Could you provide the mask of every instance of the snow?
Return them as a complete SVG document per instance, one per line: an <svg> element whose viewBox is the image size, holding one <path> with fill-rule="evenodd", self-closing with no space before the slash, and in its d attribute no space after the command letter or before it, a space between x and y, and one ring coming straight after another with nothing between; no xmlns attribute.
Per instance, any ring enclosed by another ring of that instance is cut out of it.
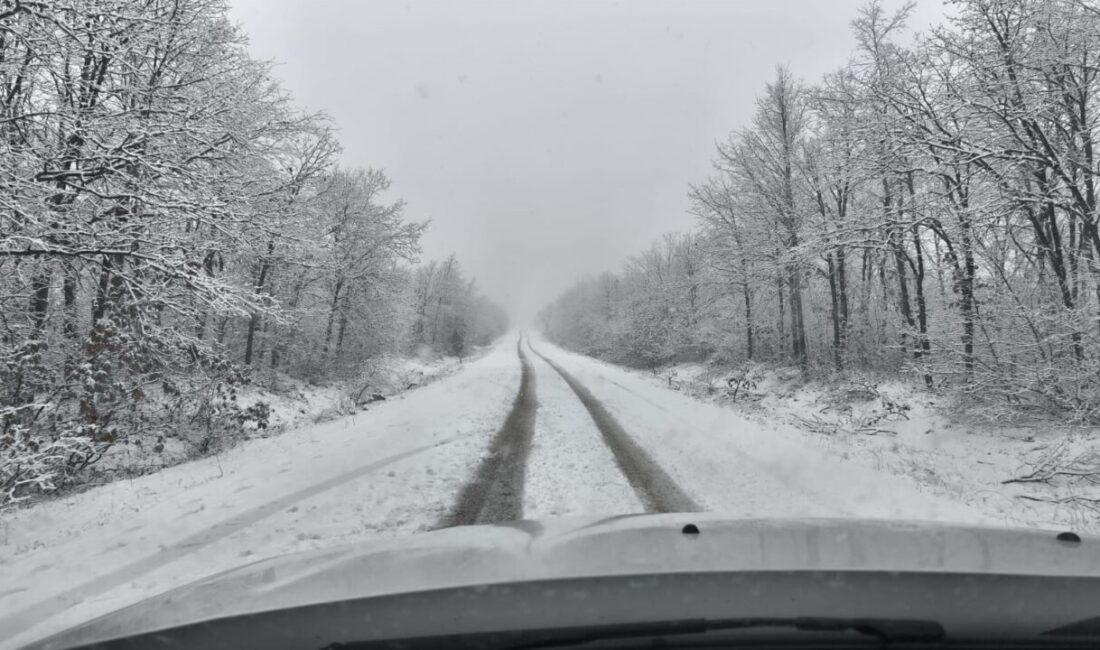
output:
<svg viewBox="0 0 1100 650"><path fill-rule="evenodd" d="M251 561L286 552L338 544L372 535L394 535L426 529L437 521L484 452L493 433L510 407L520 375L513 339L507 338L448 378L372 406L370 410L267 438L248 441L218 456L171 467L154 474L118 481L61 499L6 513L0 522L0 648L17 647L32 640L192 580Z"/></svg>
<svg viewBox="0 0 1100 650"><path fill-rule="evenodd" d="M512 406L521 377L513 333L441 380L372 405L365 411L246 442L222 454L6 513L0 520L0 649L13 647L207 575L280 554L420 531L436 526L487 453L491 441ZM866 417L883 407L881 401L843 402L821 385L798 386L775 374L762 379L749 406L715 404L706 385L725 386L721 377L699 364L677 368L675 379L628 370L562 350L533 335L534 347L565 368L592 393L677 484L705 509L733 517L842 517L923 520L1000 525L1084 524L1070 515L1021 504L1012 494L1024 488L999 482L1019 473L1020 450L1048 451L1053 441L1023 436L1002 445L947 417L903 384L879 386L880 393L908 405L907 417L883 421L890 435L819 434L797 425L812 418ZM524 516L530 518L635 513L643 509L584 407L558 373L535 354L527 355L535 371L538 410L524 493ZM426 375L433 371L414 360L410 372ZM686 394L698 386L707 403ZM1088 447L1067 447L1063 453L1080 453Z"/></svg>
<svg viewBox="0 0 1100 650"><path fill-rule="evenodd" d="M542 359L528 351L527 356L536 373L536 389L539 405L536 417L535 432L527 470L524 506L524 517L533 519L554 516L587 515L609 515L643 512L643 506L616 465L612 453L604 443L601 434L584 407L558 373Z"/></svg>
<svg viewBox="0 0 1100 650"><path fill-rule="evenodd" d="M377 360L357 380L315 385L280 373L264 375L256 382L239 389L236 402L243 410L262 401L269 406L267 427L263 429L253 428L249 436L264 438L297 428L319 423L356 412L355 398L361 391L365 400L376 394L389 398L411 389L422 387L454 372L464 364L458 357L424 354L417 357L388 356ZM90 468L91 483L109 482L119 476L136 476L186 461L194 454L194 444L177 437L161 439L158 449L138 438L115 445L109 449L102 459ZM470 358L475 359L486 352L476 348Z"/></svg>
<svg viewBox="0 0 1100 650"><path fill-rule="evenodd" d="M902 519L997 525L1011 522L1010 517L985 512L963 503L934 494L919 482L823 454L793 428L753 421L729 409L703 403L622 368L566 351L536 337L533 343L569 370L597 397L679 485L708 510L724 512L736 517L848 517Z"/></svg>
<svg viewBox="0 0 1100 650"><path fill-rule="evenodd" d="M237 402L244 408L260 401L266 401L271 407L270 428L279 431L324 421L356 411L355 398L362 389L364 400L374 394L391 397L410 389L424 386L461 368L464 361L452 356L436 356L425 354L417 357L389 356L374 361L358 380L340 382L319 386L281 375L264 378L262 386L253 386L241 393ZM484 351L476 350L470 359L477 359Z"/></svg>
<svg viewBox="0 0 1100 650"><path fill-rule="evenodd" d="M270 407L269 426L273 431L280 431L303 426L346 414L353 409L344 387L340 385L317 386L283 377L276 390L253 387L242 392L237 400L243 409L261 401L268 403Z"/></svg>
<svg viewBox="0 0 1100 650"><path fill-rule="evenodd" d="M948 394L938 394L897 378L866 377L858 381L837 385L837 381L802 382L796 370L757 368L757 385L732 403L725 395L730 374L697 362L670 366L657 372L627 371L632 377L668 393L670 388L687 396L731 409L758 428L771 430L849 464L900 477L917 484L922 491L970 506L991 519L1024 526L1069 529L1081 532L1100 532L1100 517L1090 507L1037 502L1028 497L1061 499L1073 495L1100 496L1082 485L1004 484L1006 480L1022 475L1046 454L1059 453L1066 457L1100 455L1100 444L1095 429L1071 427L1047 420L996 425L955 405ZM905 416L883 419L861 434L850 431L855 423L872 421L885 412L881 397L906 407Z"/></svg>

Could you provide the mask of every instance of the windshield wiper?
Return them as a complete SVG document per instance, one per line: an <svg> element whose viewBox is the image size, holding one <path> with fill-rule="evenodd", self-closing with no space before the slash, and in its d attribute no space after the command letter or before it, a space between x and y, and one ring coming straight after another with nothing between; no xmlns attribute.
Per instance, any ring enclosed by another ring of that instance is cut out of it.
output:
<svg viewBox="0 0 1100 650"><path fill-rule="evenodd" d="M653 638L697 634L726 630L761 628L781 628L805 632L852 632L876 638L885 646L897 642L931 642L945 639L943 626L934 621L902 619L796 617L750 617L746 618L711 619L700 618L576 627L477 633L472 634L331 644L323 650L362 650L399 645L404 648L469 647L523 650L578 645L600 641Z"/></svg>

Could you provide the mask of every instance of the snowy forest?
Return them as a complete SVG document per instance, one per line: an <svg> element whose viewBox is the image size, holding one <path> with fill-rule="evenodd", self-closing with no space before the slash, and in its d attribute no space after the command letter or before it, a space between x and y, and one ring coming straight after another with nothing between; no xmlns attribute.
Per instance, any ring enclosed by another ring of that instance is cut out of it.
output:
<svg viewBox="0 0 1100 650"><path fill-rule="evenodd" d="M315 383L346 381L353 387L367 359L417 353L460 355L497 337L508 325L503 312L484 298L454 258L421 265L418 242L428 224L409 220L403 202L389 196L390 179L379 169L341 169L336 127L325 115L303 112L273 78L270 64L252 59L222 0L5 0L0 3L0 167L0 504L66 486L116 444L163 446L165 438L181 438L194 456L214 452L266 423L266 404L237 405L239 387L283 375Z"/></svg>
<svg viewBox="0 0 1100 650"><path fill-rule="evenodd" d="M1098 230L1097 143L1100 109L1100 9L1086 0L1012 1L962 0L949 3L946 23L913 37L906 31L912 5L890 12L874 1L853 19L854 48L849 64L813 84L803 83L782 66L756 99L753 121L716 143L712 174L688 189L696 226L690 233L668 235L617 271L584 280L540 314L544 329L553 340L576 351L639 367L703 360L734 365L750 362L798 367L805 379L860 373L900 373L925 386L980 399L1001 414L1035 411L1082 423L1100 423L1100 234Z"/></svg>

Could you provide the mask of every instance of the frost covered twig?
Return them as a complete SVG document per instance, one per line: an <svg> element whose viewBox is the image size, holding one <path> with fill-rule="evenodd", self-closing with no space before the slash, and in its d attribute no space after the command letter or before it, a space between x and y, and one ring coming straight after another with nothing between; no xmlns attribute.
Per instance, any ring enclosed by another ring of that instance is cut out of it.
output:
<svg viewBox="0 0 1100 650"><path fill-rule="evenodd" d="M1049 504L1079 506L1095 512L1100 513L1100 497L1088 497L1080 495L1073 495L1062 497L1049 497L1030 495L1015 495L1018 499Z"/></svg>
<svg viewBox="0 0 1100 650"><path fill-rule="evenodd" d="M1031 470L1016 477L1004 480L1001 484L1020 483L1050 483L1061 476L1072 482L1082 481L1092 484L1100 484L1100 452L1093 450L1082 452L1071 458L1065 458L1068 454L1068 442L1063 440L1035 463Z"/></svg>

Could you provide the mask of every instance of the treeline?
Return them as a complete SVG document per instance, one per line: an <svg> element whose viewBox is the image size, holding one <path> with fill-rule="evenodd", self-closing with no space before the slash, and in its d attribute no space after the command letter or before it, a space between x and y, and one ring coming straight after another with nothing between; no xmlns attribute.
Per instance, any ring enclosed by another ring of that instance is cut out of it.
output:
<svg viewBox="0 0 1100 650"><path fill-rule="evenodd" d="M853 369L911 373L929 386L950 386L1014 408L1049 410L1084 422L1100 420L1100 255L1096 140L1100 108L1100 7L1090 0L962 0L950 3L949 21L905 45L898 39L913 5L891 12L872 1L852 22L856 46L850 63L811 86L799 82L783 67L759 97L751 125L733 132L716 147L713 176L689 189L697 231L666 239L619 271L580 284L542 313L549 336L577 350L634 365L649 366L686 358L797 364L808 378Z"/></svg>
<svg viewBox="0 0 1100 650"><path fill-rule="evenodd" d="M184 437L197 453L213 449L248 425L262 425L263 409L236 406L236 387L251 377L277 372L316 381L354 376L363 361L381 354L411 351L425 343L445 352L490 339L506 327L498 310L479 297L451 260L446 282L422 283L439 265L414 269L425 224L408 222L401 202L384 198L390 182L382 171L338 168L339 143L326 116L302 112L272 78L270 65L252 59L222 0L0 0L0 377L0 502L60 487L118 442L162 442L166 436ZM430 329L419 318L423 299L434 305Z"/></svg>
<svg viewBox="0 0 1100 650"><path fill-rule="evenodd" d="M473 279L465 277L455 257L452 256L442 263L432 262L418 268L413 278L414 294L414 309L412 331L412 343L419 349L440 351L453 356L464 356L471 345L484 346L500 335L508 328L509 321L505 311L478 293Z"/></svg>

